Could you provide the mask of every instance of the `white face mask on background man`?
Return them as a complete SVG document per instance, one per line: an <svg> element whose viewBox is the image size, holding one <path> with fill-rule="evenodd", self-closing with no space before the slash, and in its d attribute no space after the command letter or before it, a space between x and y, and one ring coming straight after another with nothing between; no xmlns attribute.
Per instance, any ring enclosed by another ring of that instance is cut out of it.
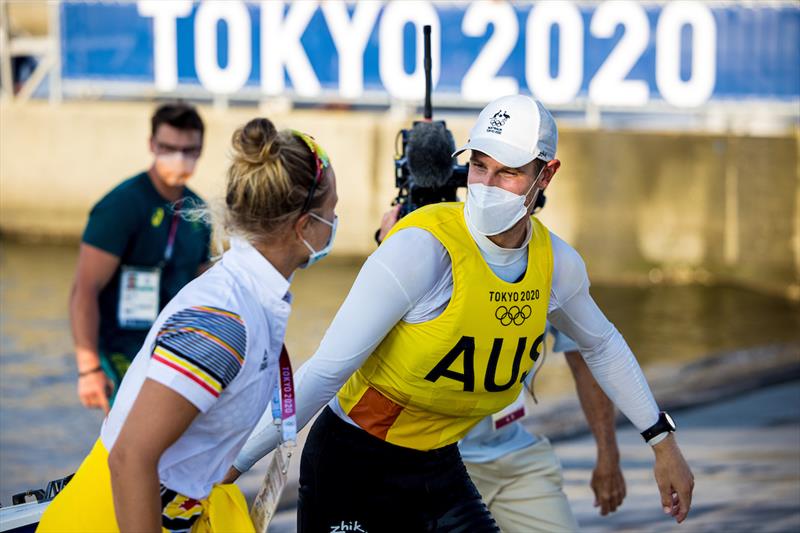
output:
<svg viewBox="0 0 800 533"><path fill-rule="evenodd" d="M156 155L154 164L156 173L167 185L172 187L184 185L194 172L197 161L197 158L190 157L185 155L180 151L162 153Z"/></svg>
<svg viewBox="0 0 800 533"><path fill-rule="evenodd" d="M496 186L489 186L479 183L469 184L465 211L465 215L474 229L483 235L490 236L502 233L514 226L519 220L528 215L528 207L534 203L539 190L537 189L530 203L526 203L527 196L538 183L544 168L542 168L531 186L525 194L519 195Z"/></svg>

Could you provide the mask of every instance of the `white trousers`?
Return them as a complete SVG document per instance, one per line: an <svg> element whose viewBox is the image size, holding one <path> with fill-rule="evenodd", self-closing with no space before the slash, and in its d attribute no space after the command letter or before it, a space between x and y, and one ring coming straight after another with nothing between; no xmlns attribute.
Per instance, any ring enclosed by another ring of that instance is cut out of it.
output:
<svg viewBox="0 0 800 533"><path fill-rule="evenodd" d="M539 441L529 447L513 452L487 463L477 463L465 462L469 474L501 530L507 533L538 532L555 533L579 531L579 527L562 489L563 481L560 462L546 437L540 437Z"/></svg>

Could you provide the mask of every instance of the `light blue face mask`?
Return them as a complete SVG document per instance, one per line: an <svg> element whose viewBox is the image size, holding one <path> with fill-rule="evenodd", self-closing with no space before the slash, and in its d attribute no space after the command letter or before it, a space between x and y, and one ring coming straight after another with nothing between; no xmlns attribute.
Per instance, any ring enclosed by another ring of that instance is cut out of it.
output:
<svg viewBox="0 0 800 533"><path fill-rule="evenodd" d="M310 216L330 226L331 228L331 234L327 243L321 250L317 251L303 238L304 243L309 250L311 252L307 262L300 266L303 268L307 268L327 256L330 252L332 250L338 224L338 216L334 215L333 223L319 216L312 212L308 212Z"/></svg>

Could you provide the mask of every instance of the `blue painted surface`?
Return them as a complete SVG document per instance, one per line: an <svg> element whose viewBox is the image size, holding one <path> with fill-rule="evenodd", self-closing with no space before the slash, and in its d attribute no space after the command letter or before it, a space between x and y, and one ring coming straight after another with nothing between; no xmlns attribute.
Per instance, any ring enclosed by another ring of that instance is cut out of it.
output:
<svg viewBox="0 0 800 533"><path fill-rule="evenodd" d="M717 28L716 49L716 82L710 99L796 100L800 95L800 5L766 5L755 8L709 3ZM61 4L63 77L68 80L120 81L152 83L154 78L154 34L152 18L140 16L136 4L74 1ZM434 4L442 32L441 76L435 91L440 94L460 94L462 79L495 30L491 26L483 37L464 37L461 27L467 5ZM334 42L321 9L317 8L300 41L323 89L337 92L339 60ZM583 79L578 97L586 96L593 77L623 36L623 26L618 26L613 38L601 39L590 35L590 22L599 5L576 4L583 20L584 44ZM177 20L177 66L180 85L199 85L195 64L194 21L199 4L195 4L190 15ZM650 88L651 100L660 98L655 76L656 26L664 5L647 5L645 9L650 26L648 45L625 79L644 80ZM525 77L525 27L532 4L513 4L519 31L517 43L496 74L517 78L522 92L529 90ZM364 55L364 90L384 91L379 68L379 28L382 11L373 27ZM252 34L252 64L247 86L258 87L260 82L260 5L248 4ZM695 39L687 26L681 33L681 78L687 79L691 72L691 48ZM408 72L415 67L414 29L410 24L405 27L404 67ZM218 25L218 61L223 67L227 62L227 29L221 21ZM558 33L551 31L551 73L556 74ZM293 81L285 73L287 89ZM355 7L348 6L351 15Z"/></svg>

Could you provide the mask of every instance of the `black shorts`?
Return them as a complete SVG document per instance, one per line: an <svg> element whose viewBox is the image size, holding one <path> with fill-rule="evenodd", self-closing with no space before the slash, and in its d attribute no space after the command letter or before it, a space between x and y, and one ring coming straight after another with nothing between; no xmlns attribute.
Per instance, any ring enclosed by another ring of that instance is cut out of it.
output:
<svg viewBox="0 0 800 533"><path fill-rule="evenodd" d="M431 451L419 451L387 443L345 422L326 407L313 425L302 453L298 507L298 529L299 533L366 532L499 532L498 528L468 475L455 444Z"/></svg>

